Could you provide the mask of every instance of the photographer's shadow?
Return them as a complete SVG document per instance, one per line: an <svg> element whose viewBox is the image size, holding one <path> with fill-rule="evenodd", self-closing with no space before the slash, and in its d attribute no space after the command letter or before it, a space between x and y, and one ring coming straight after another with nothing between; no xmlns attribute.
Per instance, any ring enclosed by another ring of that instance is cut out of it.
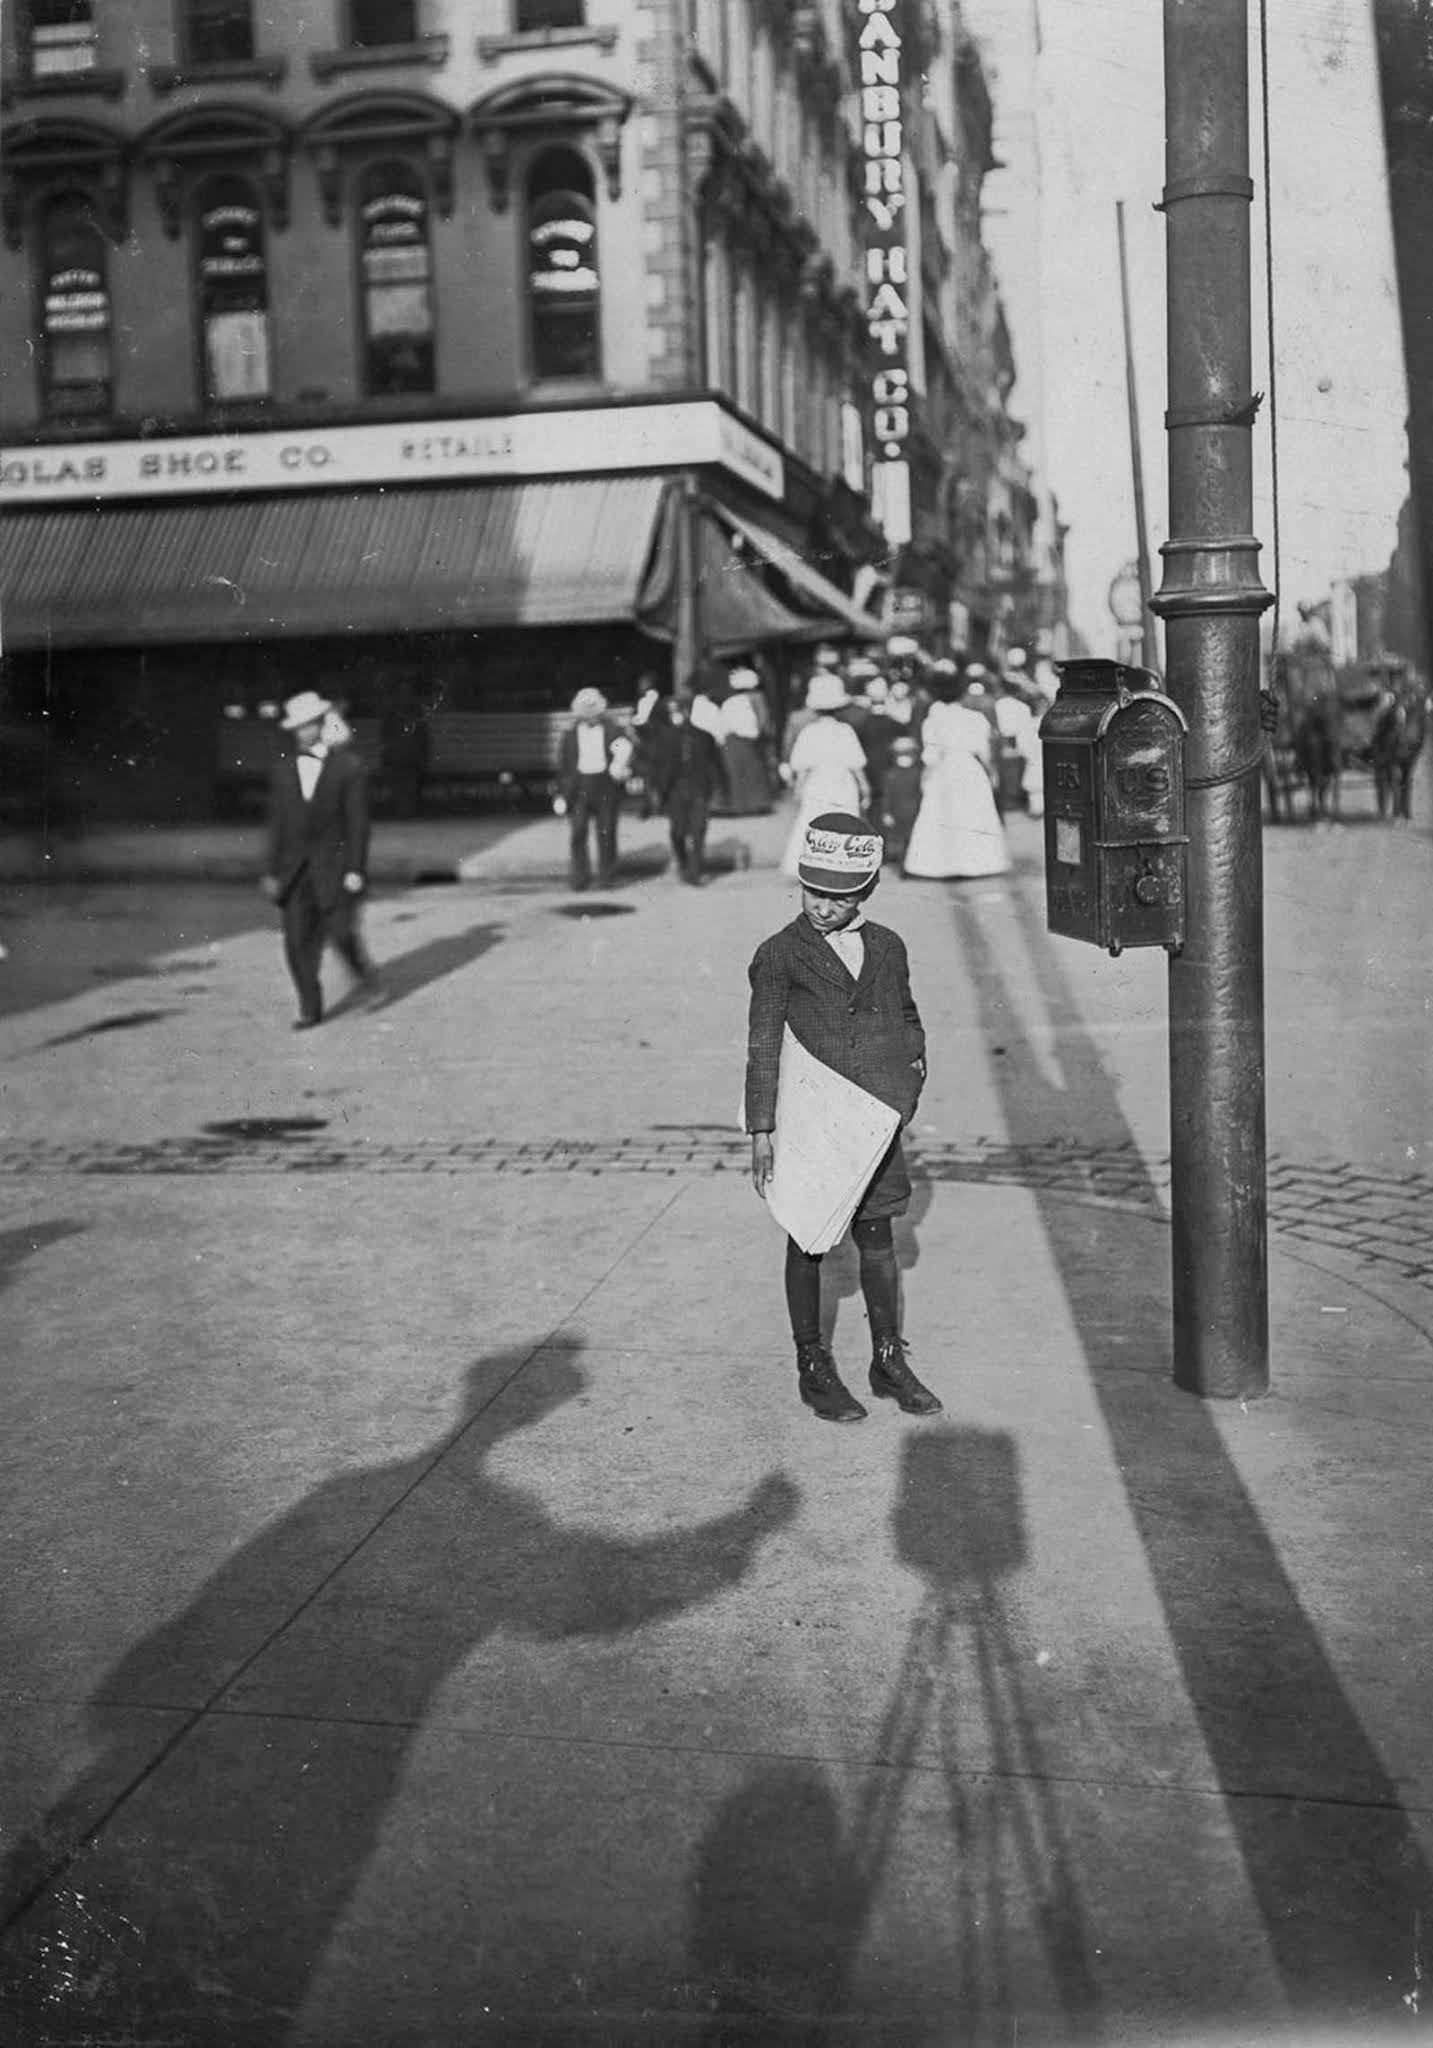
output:
<svg viewBox="0 0 1433 2048"><path fill-rule="evenodd" d="M497 1631L544 1643L621 1635L713 1599L741 1580L764 1541L795 1514L796 1488L772 1474L731 1512L663 1534L623 1540L563 1525L531 1494L491 1476L490 1455L513 1432L535 1426L584 1389L574 1346L491 1356L469 1369L465 1411L456 1429L410 1458L335 1476L299 1502L224 1564L183 1611L136 1646L92 1696L93 1763L0 1871L5 1959L0 2014L16 2038L54 2043L109 2038L219 2042L271 2048L284 2039L373 1851L406 1762L438 1688ZM132 1727L148 1710L178 1723L149 1757L135 1760ZM501 1952L491 1958L494 2004L505 1990Z"/></svg>

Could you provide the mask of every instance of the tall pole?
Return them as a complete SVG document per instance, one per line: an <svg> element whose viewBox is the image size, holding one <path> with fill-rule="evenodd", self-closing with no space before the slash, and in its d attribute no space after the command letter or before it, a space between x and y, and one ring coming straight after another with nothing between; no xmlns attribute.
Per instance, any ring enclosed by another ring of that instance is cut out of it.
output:
<svg viewBox="0 0 1433 2048"><path fill-rule="evenodd" d="M1128 411L1137 547L1137 568L1141 609L1142 657L1144 665L1157 671L1160 666L1157 632L1152 604L1152 588L1142 455L1142 444L1136 382L1125 227L1124 201L1116 201L1116 213Z"/></svg>
<svg viewBox="0 0 1433 2048"><path fill-rule="evenodd" d="M1409 466L1414 558L1421 572L1413 596L1426 660L1433 657L1433 577L1428 570L1433 541L1433 128L1433 27L1428 0L1374 0L1394 251L1408 392Z"/></svg>
<svg viewBox="0 0 1433 2048"><path fill-rule="evenodd" d="M1166 687L1188 717L1188 942L1169 970L1174 1380L1182 1388L1209 1397L1254 1397L1267 1391L1269 1379L1258 617L1273 599L1260 583L1252 518L1252 419L1251 364L1247 0L1164 0L1169 490L1170 532L1155 609L1166 623Z"/></svg>
<svg viewBox="0 0 1433 2048"><path fill-rule="evenodd" d="M677 550L677 607L676 634L673 652L673 693L681 701L688 701L694 695L697 672L703 659L701 601L702 549L699 523L701 516L699 490L696 478L689 474L681 478L675 510Z"/></svg>

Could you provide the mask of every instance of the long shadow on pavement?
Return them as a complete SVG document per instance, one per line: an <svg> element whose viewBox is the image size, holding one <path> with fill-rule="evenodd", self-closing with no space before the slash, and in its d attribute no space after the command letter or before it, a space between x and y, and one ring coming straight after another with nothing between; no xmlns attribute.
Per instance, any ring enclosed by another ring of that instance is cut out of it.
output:
<svg viewBox="0 0 1433 2048"><path fill-rule="evenodd" d="M66 1218L57 1218L0 1231L0 1291L12 1284L17 1270L24 1260L66 1237L83 1232L89 1226L82 1221Z"/></svg>
<svg viewBox="0 0 1433 2048"><path fill-rule="evenodd" d="M328 1014L331 1020L359 1007L386 1011L432 984L476 962L501 941L507 927L495 922L475 925L462 931L435 938L405 953L392 956L378 963L381 978L376 997L365 1002L361 991L354 990L332 1006Z"/></svg>
<svg viewBox="0 0 1433 2048"><path fill-rule="evenodd" d="M616 1637L714 1598L741 1580L763 1543L796 1512L796 1488L779 1474L760 1482L740 1507L704 1522L629 1541L562 1527L532 1495L494 1479L481 1462L511 1433L537 1424L584 1389L575 1341L487 1356L468 1370L464 1415L455 1429L413 1457L334 1476L273 1522L218 1570L181 1613L137 1645L92 1696L93 1763L0 1872L0 2035L30 2048L104 2040L275 2048L286 2036L364 1872L437 1688L496 1631L543 1642ZM561 1997L530 1953L516 1958L501 1941L485 1949L484 2004L520 2017L523 1996ZM182 1717L137 1770L116 1726L146 1711ZM482 1881L495 1896L521 1888L519 1869L485 1870L492 1849L484 1812L475 1808L470 1839ZM549 1959L562 1930L543 1926L544 1898L521 1902L540 1956ZM423 1978L421 1927L407 1962ZM401 1984L374 1988L401 2009ZM469 2038L466 2017L455 2014L453 2040ZM270 1688L258 1702L245 1692L248 1679ZM521 1856L522 1827L506 1846ZM402 1897L385 1905L402 1922Z"/></svg>
<svg viewBox="0 0 1433 2048"><path fill-rule="evenodd" d="M31 883L6 886L0 914L0 935L10 954L0 967L0 1019L125 983L146 983L140 999L171 998L188 984L202 984L217 964L210 949L270 925L274 914L251 885L178 881L171 883Z"/></svg>
<svg viewBox="0 0 1433 2048"><path fill-rule="evenodd" d="M1414 1988L1420 1923L1433 1897L1430 1875L1400 1798L1357 1714L1206 1406L1175 1389L1168 1376L1168 1274L1150 1268L1147 1233L1131 1233L1127 1217L1035 1190L1040 1216L1081 1341L1125 1491L1127 1510L1143 1547L1289 2008L1298 2021L1358 2024L1399 2015L1399 1993ZM1043 929L1028 904L1017 898L1016 912L1055 1035L1063 1085L1052 1085L1029 1040L976 907L954 900L956 925L978 994L984 1032L1008 1048L994 1068L1011 1140L1017 1144L1125 1130L1116 1089L1103 1068ZM1144 1342L1142 1356L1113 1340L1132 1331Z"/></svg>
<svg viewBox="0 0 1433 2048"><path fill-rule="evenodd" d="M763 1764L722 1804L702 1839L689 1890L691 1977L706 1988L714 2016L705 2038L712 2048L739 2043L810 2043L828 2038L913 2042L928 2039L1018 2041L1031 2016L1059 2014L1059 2041L1073 2045L1096 2038L1096 1989L1072 1857L1020 1672L1031 1662L1005 1582L1018 1579L1028 1553L1016 1444L1006 1432L943 1426L906 1439L891 1519L898 1560L924 1586L892 1684L876 1747L845 1807L828 1771L804 1758ZM943 1813L945 1848L919 1864L921 1951L901 1953L901 1903L914 1888L897 1846L919 1780ZM895 1915L866 1956L875 1919ZM934 1945L924 1937L932 1918L943 1931Z"/></svg>

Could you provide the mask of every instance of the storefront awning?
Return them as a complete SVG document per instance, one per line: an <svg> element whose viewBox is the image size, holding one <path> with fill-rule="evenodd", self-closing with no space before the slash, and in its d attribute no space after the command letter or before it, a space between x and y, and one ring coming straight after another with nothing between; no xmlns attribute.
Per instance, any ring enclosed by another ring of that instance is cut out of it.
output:
<svg viewBox="0 0 1433 2048"><path fill-rule="evenodd" d="M813 567L794 548L767 529L740 516L718 502L712 506L717 517L782 577L799 609L813 613L811 624L814 633L874 640L885 638L885 628L869 613L862 610L851 597Z"/></svg>
<svg viewBox="0 0 1433 2048"><path fill-rule="evenodd" d="M705 652L718 658L749 652L763 645L801 643L823 638L881 638L880 625L857 609L850 598L805 564L780 540L734 514L716 499L701 497L693 521L693 554L696 573L699 640ZM682 494L673 490L644 592L642 622L657 637L674 640L677 631L679 558L678 523L685 509ZM778 568L792 598L816 603L815 611L785 601L767 584L767 565ZM767 550L783 550L801 570L803 583ZM747 553L739 553L733 546L734 533L749 541Z"/></svg>
<svg viewBox="0 0 1433 2048"><path fill-rule="evenodd" d="M7 651L46 646L64 647L636 621L640 616L666 479L651 475L554 481L509 482L215 501L9 513L0 523L0 642Z"/></svg>

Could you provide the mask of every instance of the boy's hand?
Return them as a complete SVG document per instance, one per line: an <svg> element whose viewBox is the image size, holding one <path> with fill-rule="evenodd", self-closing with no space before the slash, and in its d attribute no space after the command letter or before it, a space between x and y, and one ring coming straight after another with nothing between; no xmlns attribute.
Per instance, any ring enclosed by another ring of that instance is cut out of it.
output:
<svg viewBox="0 0 1433 2048"><path fill-rule="evenodd" d="M774 1149L772 1135L768 1132L757 1132L752 1134L752 1157L751 1174L753 1186L758 1195L764 1199L774 1168Z"/></svg>

